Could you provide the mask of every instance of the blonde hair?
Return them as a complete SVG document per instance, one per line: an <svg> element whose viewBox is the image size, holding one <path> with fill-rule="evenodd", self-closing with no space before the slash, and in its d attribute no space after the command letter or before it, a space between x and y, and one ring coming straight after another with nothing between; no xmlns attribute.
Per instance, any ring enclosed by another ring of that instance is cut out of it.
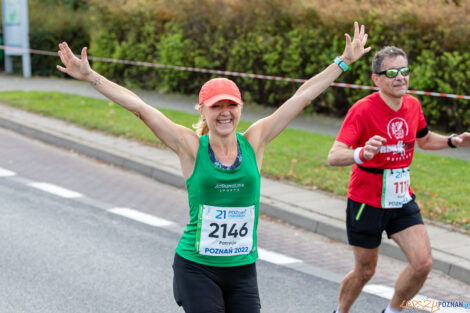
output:
<svg viewBox="0 0 470 313"><path fill-rule="evenodd" d="M202 136L207 134L209 133L209 129L205 120L204 121L202 117L200 117L198 122L192 125L193 128L195 129L198 136ZM195 107L195 109L199 111L200 107L202 107L202 105L196 104Z"/></svg>
<svg viewBox="0 0 470 313"><path fill-rule="evenodd" d="M201 117L198 122L192 125L193 129L194 127L198 136L202 136L207 134L209 133L209 129L205 120L201 119L203 118Z"/></svg>

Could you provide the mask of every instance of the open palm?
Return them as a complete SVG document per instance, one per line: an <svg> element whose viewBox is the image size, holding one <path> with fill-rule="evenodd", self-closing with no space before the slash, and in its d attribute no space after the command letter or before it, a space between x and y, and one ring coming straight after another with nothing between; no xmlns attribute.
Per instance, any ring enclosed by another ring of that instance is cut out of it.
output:
<svg viewBox="0 0 470 313"><path fill-rule="evenodd" d="M57 69L77 79L82 80L86 80L88 76L92 71L87 58L86 47L83 48L81 54L81 59L75 56L72 51L69 47L66 42L58 44L60 49L58 53L62 62L65 67L57 65Z"/></svg>
<svg viewBox="0 0 470 313"><path fill-rule="evenodd" d="M365 48L368 36L365 32L365 26L363 25L359 26L358 22L354 22L354 28L355 28L353 40L351 42L351 38L349 34L345 34L346 40L346 46L342 56L342 60L346 62L351 63L358 59L364 54L370 51L372 47Z"/></svg>

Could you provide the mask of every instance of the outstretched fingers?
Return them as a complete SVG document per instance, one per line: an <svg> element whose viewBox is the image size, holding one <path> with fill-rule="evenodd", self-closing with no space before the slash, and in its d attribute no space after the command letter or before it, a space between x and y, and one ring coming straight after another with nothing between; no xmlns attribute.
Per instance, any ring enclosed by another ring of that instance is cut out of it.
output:
<svg viewBox="0 0 470 313"><path fill-rule="evenodd" d="M81 59L83 60L87 60L87 47L84 47L81 52Z"/></svg>
<svg viewBox="0 0 470 313"><path fill-rule="evenodd" d="M364 47L366 43L368 38L368 34L365 34L362 38L362 43Z"/></svg>
<svg viewBox="0 0 470 313"><path fill-rule="evenodd" d="M88 48L86 47L84 47L81 52L81 60L82 64L86 65L84 66L89 66L88 58L87 53Z"/></svg>
<svg viewBox="0 0 470 313"><path fill-rule="evenodd" d="M363 25L362 24L360 28L360 32L359 34L360 38L363 38L365 33L365 26Z"/></svg>
<svg viewBox="0 0 470 313"><path fill-rule="evenodd" d="M366 53L370 51L371 49L371 47L369 47L365 48L367 42L368 36L367 32L366 34L365 31L365 25L361 25L359 30L356 37L353 39L353 43L355 43L356 44L358 48L363 49L362 53ZM356 28L357 22L355 22L355 27L358 31L359 27L358 25L357 28Z"/></svg>
<svg viewBox="0 0 470 313"><path fill-rule="evenodd" d="M346 33L345 35L346 41L346 45L349 46L351 45L351 39L350 35Z"/></svg>
<svg viewBox="0 0 470 313"><path fill-rule="evenodd" d="M71 75L74 71L74 59L72 58L76 58L73 54L71 50L66 43L67 42L63 42L58 44L60 51L59 49L58 54L63 65L64 66L58 65L56 67L57 69L62 72Z"/></svg>
<svg viewBox="0 0 470 313"><path fill-rule="evenodd" d="M365 34L362 40L362 46L365 47L367 42L368 36L368 34ZM364 49L364 53L368 53L371 49L370 45L369 47L368 47Z"/></svg>
<svg viewBox="0 0 470 313"><path fill-rule="evenodd" d="M67 74L67 69L59 65L56 65L56 68L62 72Z"/></svg>
<svg viewBox="0 0 470 313"><path fill-rule="evenodd" d="M358 22L354 22L355 28L355 29L354 35L353 42L363 43L361 44L365 45L365 41L367 40L368 34L365 33L365 25L360 25L360 28Z"/></svg>
<svg viewBox="0 0 470 313"><path fill-rule="evenodd" d="M61 59L62 62L66 67L74 55L73 54L70 49L65 42L63 42L59 44L59 47L60 49L58 53Z"/></svg>
<svg viewBox="0 0 470 313"><path fill-rule="evenodd" d="M357 21L355 21L354 24L354 38L357 38L359 34L359 25Z"/></svg>
<svg viewBox="0 0 470 313"><path fill-rule="evenodd" d="M63 42L63 51L65 54L65 56L69 59L73 59L75 56L70 48L66 42Z"/></svg>
<svg viewBox="0 0 470 313"><path fill-rule="evenodd" d="M67 60L62 52L63 51L58 51L58 54L60 58L62 63L66 66L67 66Z"/></svg>

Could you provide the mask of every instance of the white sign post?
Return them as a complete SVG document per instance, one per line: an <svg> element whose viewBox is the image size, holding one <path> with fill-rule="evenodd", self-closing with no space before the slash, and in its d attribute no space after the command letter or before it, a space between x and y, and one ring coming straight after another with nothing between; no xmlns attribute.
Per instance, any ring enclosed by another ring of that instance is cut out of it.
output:
<svg viewBox="0 0 470 313"><path fill-rule="evenodd" d="M3 23L4 45L8 47L13 47L20 48L23 50L7 49L4 50L5 62L5 71L10 74L13 70L13 65L11 56L22 56L22 68L24 77L31 77L31 63L29 49L29 30L28 7L27 0L2 0Z"/></svg>

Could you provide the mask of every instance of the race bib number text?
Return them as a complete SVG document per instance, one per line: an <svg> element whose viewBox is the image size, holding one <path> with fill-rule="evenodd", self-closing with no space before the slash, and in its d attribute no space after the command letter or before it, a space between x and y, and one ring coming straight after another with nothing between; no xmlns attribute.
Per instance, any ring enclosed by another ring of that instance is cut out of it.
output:
<svg viewBox="0 0 470 313"><path fill-rule="evenodd" d="M245 207L218 207L203 205L200 210L199 222L200 228L198 231L197 243L198 247L198 253L203 255L220 256L230 256L247 254L251 252L253 244L253 231L255 216L255 206Z"/></svg>
<svg viewBox="0 0 470 313"><path fill-rule="evenodd" d="M410 182L410 172L408 167L404 168L396 169L388 169L384 170L383 177L382 207L387 208L401 208L404 204L408 203L412 199L409 192Z"/></svg>

